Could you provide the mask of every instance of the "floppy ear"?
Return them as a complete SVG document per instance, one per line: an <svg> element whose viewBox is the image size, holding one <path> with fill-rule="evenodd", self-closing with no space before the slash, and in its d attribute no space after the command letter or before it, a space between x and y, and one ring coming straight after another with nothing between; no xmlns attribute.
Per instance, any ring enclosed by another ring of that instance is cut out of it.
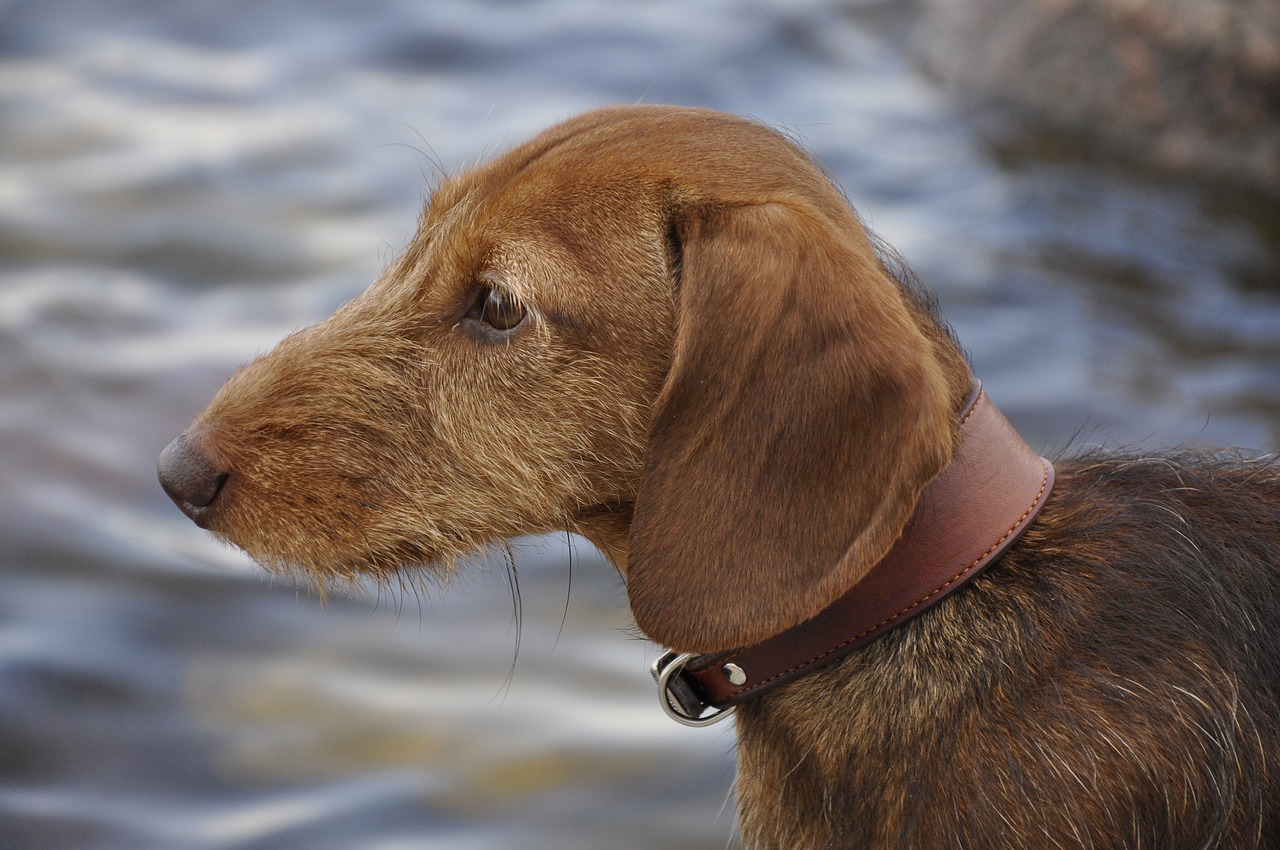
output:
<svg viewBox="0 0 1280 850"><path fill-rule="evenodd" d="M631 529L627 573L628 595L637 624L652 640L683 651L712 652L748 645L810 618L843 594L886 553L903 529L924 486L947 465L952 453L952 417L944 373L897 284L883 272L852 212L838 219L798 198L780 202L709 208L682 215L674 226L682 249L676 335L670 370L656 403L645 467Z"/></svg>

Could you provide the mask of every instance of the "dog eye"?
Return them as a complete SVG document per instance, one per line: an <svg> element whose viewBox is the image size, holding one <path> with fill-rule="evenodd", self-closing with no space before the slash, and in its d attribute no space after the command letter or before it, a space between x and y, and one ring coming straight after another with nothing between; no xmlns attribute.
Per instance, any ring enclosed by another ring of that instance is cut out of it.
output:
<svg viewBox="0 0 1280 850"><path fill-rule="evenodd" d="M527 313L525 306L512 295L497 288L490 288L483 294L479 307L479 319L497 330L511 330L522 322Z"/></svg>

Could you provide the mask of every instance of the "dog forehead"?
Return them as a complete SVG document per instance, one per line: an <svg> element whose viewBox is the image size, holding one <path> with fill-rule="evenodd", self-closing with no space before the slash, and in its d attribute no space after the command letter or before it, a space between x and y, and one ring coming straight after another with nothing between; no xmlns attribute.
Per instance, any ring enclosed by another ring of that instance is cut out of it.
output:
<svg viewBox="0 0 1280 850"><path fill-rule="evenodd" d="M622 175L604 165L585 164L578 169L544 158L513 173L483 168L456 178L436 192L415 241L424 267L461 277L520 270L534 273L520 278L543 279L571 272L590 274L602 272L623 258L650 254L665 232L663 205L660 188L642 175Z"/></svg>
<svg viewBox="0 0 1280 850"><path fill-rule="evenodd" d="M774 130L744 118L705 110L658 106L606 108L589 112L550 128L493 159L450 180L450 197L467 196L477 207L501 209L505 213L550 212L608 208L635 209L666 194L710 191L754 182L770 166L793 162L797 149Z"/></svg>
<svg viewBox="0 0 1280 850"><path fill-rule="evenodd" d="M561 147L549 152L500 180L476 207L485 228L500 231L511 230L528 233L543 229L561 232L585 230L597 236L610 227L631 226L662 205L663 175L635 160L627 161L616 157L596 156L576 145Z"/></svg>
<svg viewBox="0 0 1280 850"><path fill-rule="evenodd" d="M554 126L489 161L450 178L435 191L422 222L432 231L453 230L466 237L553 230L582 245L583 239L596 242L621 226L636 234L662 222L672 208L688 202L752 203L778 189L830 189L826 180L802 151L774 130L742 117L693 108L657 106L631 106L596 109Z"/></svg>
<svg viewBox="0 0 1280 850"><path fill-rule="evenodd" d="M812 197L831 195L829 184L803 152L770 128L736 116L679 107L615 107L587 113L553 127L489 161L448 178L436 188L424 210L418 232L398 264L399 278L433 282L429 289L441 293L492 273L520 295L538 303L558 296L539 292L541 282L554 281L565 297L584 294L579 289L615 289L625 281L652 276L666 264L672 219L687 205L755 203L799 189Z"/></svg>

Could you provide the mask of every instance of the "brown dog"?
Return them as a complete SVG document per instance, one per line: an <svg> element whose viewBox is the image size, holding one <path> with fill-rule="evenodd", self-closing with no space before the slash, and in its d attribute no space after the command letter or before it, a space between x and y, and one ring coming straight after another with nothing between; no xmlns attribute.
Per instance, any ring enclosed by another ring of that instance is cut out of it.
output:
<svg viewBox="0 0 1280 850"><path fill-rule="evenodd" d="M446 182L433 195L410 247L366 293L236 374L160 462L161 482L187 515L269 566L298 570L321 585L424 566L445 572L463 555L502 538L569 527L596 542L625 576L636 622L654 640L684 652L718 653L766 641L871 586L918 524L982 513L986 499L938 496L940 484L968 455L973 380L964 356L925 295L887 272L853 213L813 162L772 131L735 117L693 109L641 107L595 111L553 128L495 161ZM1244 848L1280 846L1280 707L1280 470L1271 462L1221 458L1088 455L1058 462L1056 487L1035 523L1051 478L1030 454L1032 504L981 554L1000 563L917 617L925 597L859 636L861 648L740 703L738 788L745 838L759 848ZM924 594L930 603L961 584L958 573ZM743 669L715 662L737 684Z"/></svg>

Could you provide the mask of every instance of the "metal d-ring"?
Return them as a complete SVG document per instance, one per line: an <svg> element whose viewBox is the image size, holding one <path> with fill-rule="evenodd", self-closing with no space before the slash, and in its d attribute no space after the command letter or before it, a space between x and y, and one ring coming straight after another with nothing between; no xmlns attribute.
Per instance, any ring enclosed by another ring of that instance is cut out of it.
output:
<svg viewBox="0 0 1280 850"><path fill-rule="evenodd" d="M714 713L707 715L700 714L695 716L687 712L671 690L672 681L696 655L692 653L679 653L668 651L658 658L651 667L651 672L657 684L660 704L667 715L677 722L690 727L705 727L721 721L733 713L734 707L714 709Z"/></svg>

